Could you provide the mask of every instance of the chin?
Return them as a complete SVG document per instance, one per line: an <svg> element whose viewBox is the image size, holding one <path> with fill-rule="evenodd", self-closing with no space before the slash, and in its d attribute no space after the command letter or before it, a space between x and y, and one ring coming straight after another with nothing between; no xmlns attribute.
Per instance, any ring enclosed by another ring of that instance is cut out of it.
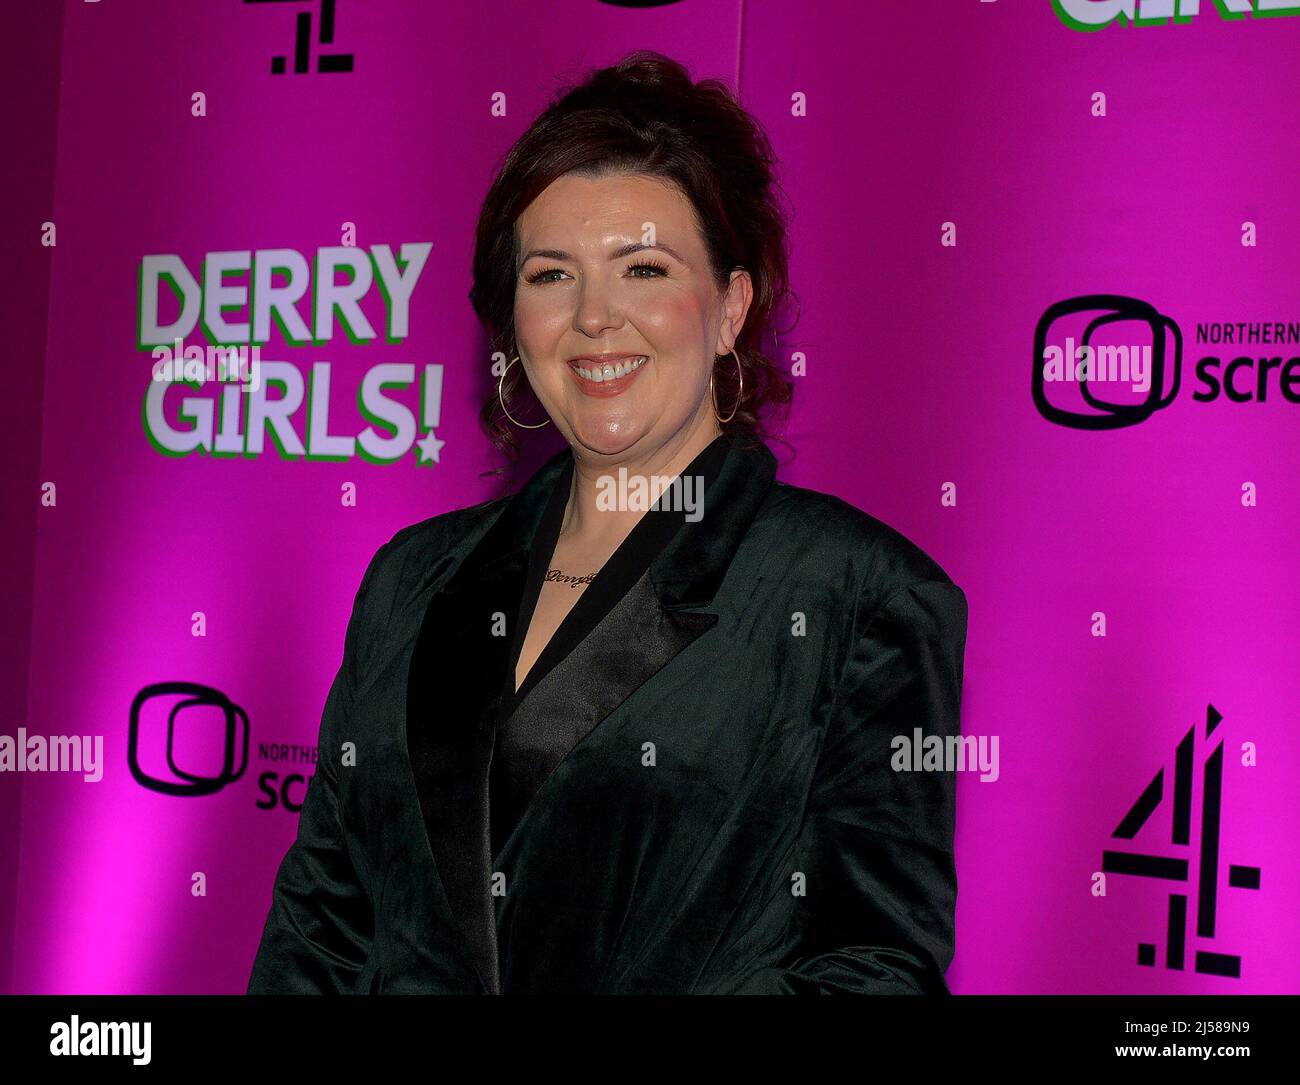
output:
<svg viewBox="0 0 1300 1085"><path fill-rule="evenodd" d="M590 453L609 456L617 455L627 450L644 435L645 429L642 425L624 420L607 420L601 423L577 421L571 428L576 442Z"/></svg>

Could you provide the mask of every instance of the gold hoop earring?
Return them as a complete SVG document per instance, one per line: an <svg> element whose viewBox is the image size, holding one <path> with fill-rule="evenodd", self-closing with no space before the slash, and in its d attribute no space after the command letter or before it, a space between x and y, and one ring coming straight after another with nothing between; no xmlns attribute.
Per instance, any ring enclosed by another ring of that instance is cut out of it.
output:
<svg viewBox="0 0 1300 1085"><path fill-rule="evenodd" d="M501 407L507 418L513 423L521 428L541 428L550 423L550 419L540 424L530 425L517 422L506 408L503 397L503 389L504 377L511 365L520 360L518 354L508 363L506 368L502 373L498 385L498 396Z"/></svg>
<svg viewBox="0 0 1300 1085"><path fill-rule="evenodd" d="M732 411L726 418L722 418L718 413L712 372L710 378L710 395L713 412L718 422L723 423L729 422L734 416L744 395L743 370L739 357L734 348L729 351L736 360L739 382L739 389L737 399Z"/></svg>

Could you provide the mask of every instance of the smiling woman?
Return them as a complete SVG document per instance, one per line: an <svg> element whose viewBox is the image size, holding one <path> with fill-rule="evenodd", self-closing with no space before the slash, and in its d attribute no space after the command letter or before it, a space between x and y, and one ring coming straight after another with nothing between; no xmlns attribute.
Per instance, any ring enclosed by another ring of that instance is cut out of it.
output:
<svg viewBox="0 0 1300 1085"><path fill-rule="evenodd" d="M786 292L786 239L766 136L720 81L693 82L678 63L639 52L563 94L517 141L486 197L478 224L471 301L507 366L482 417L497 449L518 453L510 428L554 425L566 444L512 496L435 516L401 530L375 555L362 581L319 732L320 760L302 807L298 838L282 862L248 991L508 993L942 993L953 953L955 784L951 772L893 772L893 738L919 731L944 741L958 735L967 601L940 565L892 528L834 496L778 482L759 412L789 401L789 386L762 351ZM528 384L546 419L520 423L517 395Z"/></svg>
<svg viewBox="0 0 1300 1085"><path fill-rule="evenodd" d="M511 422L532 412L519 405L516 396L527 385L571 445L575 439L598 455L639 440L647 446L676 431L678 445L700 448L720 432L742 439L764 436L762 412L789 403L790 383L769 360L779 313L794 300L788 286L787 218L777 201L776 156L762 127L717 79L693 83L680 64L644 51L568 90L516 141L484 199L477 229L470 300L497 352L510 362L480 415L495 445L512 458L518 451ZM598 391L574 366L607 380L606 365L628 357L649 359L634 379Z"/></svg>
<svg viewBox="0 0 1300 1085"><path fill-rule="evenodd" d="M719 434L719 427L705 400L714 355L728 355L743 323L753 291L747 271L734 270L720 299L688 200L676 187L658 180L623 173L595 178L572 175L555 180L519 217L518 230L524 252L514 306L515 336L527 381L567 439L598 455L613 455L639 442L661 446L670 435L695 450ZM574 253L547 246L548 239L562 237ZM625 244L634 231L648 235L649 243ZM663 252L661 260L646 260L645 251ZM658 239L676 238L675 249Z"/></svg>

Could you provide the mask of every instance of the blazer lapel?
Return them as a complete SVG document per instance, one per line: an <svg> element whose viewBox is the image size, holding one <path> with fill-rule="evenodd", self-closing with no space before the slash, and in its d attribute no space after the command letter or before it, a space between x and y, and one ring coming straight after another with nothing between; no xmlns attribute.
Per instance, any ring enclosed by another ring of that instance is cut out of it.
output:
<svg viewBox="0 0 1300 1085"><path fill-rule="evenodd" d="M494 904L491 896L492 856L487 777L493 744L496 701L503 684L525 581L529 550L552 488L570 477L571 453L567 448L545 464L505 506L495 522L429 603L411 661L407 703L407 742L421 813L433 859L472 962L486 992L500 993ZM574 655L562 661L530 691L515 711L560 706L579 729L580 743L634 693L719 620L716 613L699 611L712 601L736 549L773 482L777 462L765 445L745 450L732 442L718 475L706 491L702 519L684 523L632 592L605 618L635 629L635 637L615 641L633 650L587 656L583 680L577 682ZM523 831L526 813L515 830Z"/></svg>

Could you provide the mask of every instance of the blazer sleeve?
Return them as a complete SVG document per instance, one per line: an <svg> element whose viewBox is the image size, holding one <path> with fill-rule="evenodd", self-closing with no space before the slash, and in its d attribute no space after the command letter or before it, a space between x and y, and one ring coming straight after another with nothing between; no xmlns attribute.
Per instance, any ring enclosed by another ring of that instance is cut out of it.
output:
<svg viewBox="0 0 1300 1085"><path fill-rule="evenodd" d="M350 732L365 600L386 546L373 557L356 596L346 632L343 659L328 693L318 733L318 761L300 811L297 834L277 870L268 914L247 987L247 994L351 993L370 953L374 930L371 902L347 851L339 811L340 748Z"/></svg>
<svg viewBox="0 0 1300 1085"><path fill-rule="evenodd" d="M742 978L736 993L949 993L943 976L954 956L954 918L957 888L954 856L955 776L949 771L902 771L896 738L939 737L958 736L968 607L963 592L949 580L932 579L910 584L894 592L865 623L858 614L853 646L846 662L814 775L798 845L798 868L806 875L805 896L796 898L793 926L780 967L763 967Z"/></svg>

